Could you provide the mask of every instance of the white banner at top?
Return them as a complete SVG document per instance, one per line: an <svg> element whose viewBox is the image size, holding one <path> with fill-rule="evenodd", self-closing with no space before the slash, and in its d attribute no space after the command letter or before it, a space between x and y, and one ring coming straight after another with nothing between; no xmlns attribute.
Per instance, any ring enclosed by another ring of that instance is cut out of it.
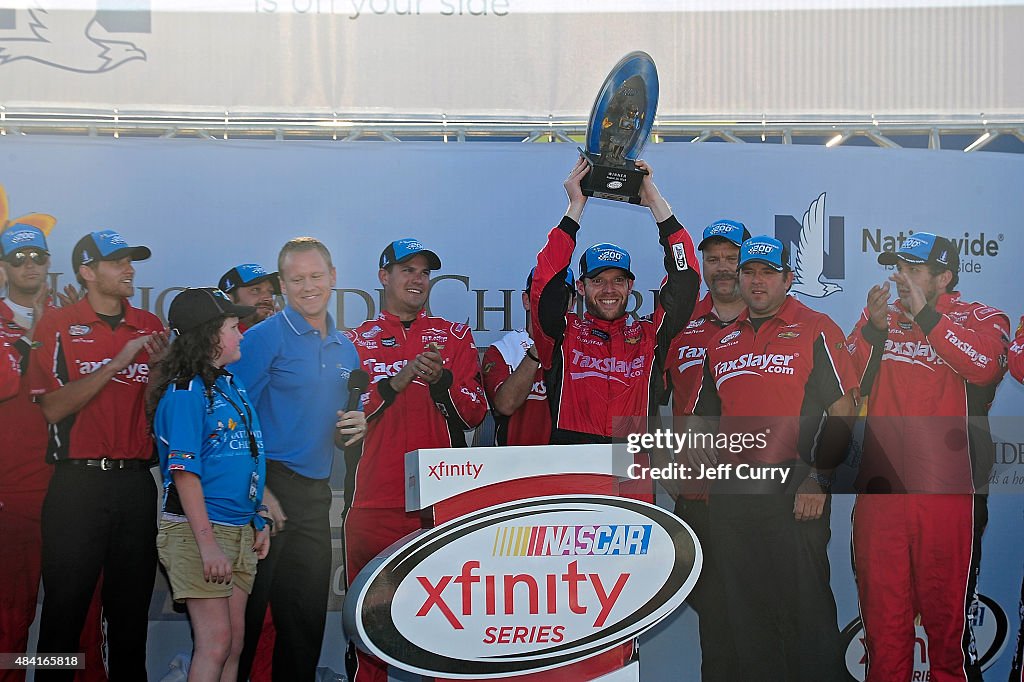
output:
<svg viewBox="0 0 1024 682"><path fill-rule="evenodd" d="M1024 3L1007 0L578 0L212 0L6 0L0 3L0 105L11 111L22 109L332 115L356 118L403 116L585 118L606 73L625 53L640 49L653 55L661 76L660 117L811 116L850 114L1014 115L1024 111L1024 82L1017 74L1024 57Z"/></svg>

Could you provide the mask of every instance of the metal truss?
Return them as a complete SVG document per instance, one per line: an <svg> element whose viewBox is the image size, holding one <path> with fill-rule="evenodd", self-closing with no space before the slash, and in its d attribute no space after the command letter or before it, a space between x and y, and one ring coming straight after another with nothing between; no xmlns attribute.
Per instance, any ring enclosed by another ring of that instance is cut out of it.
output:
<svg viewBox="0 0 1024 682"><path fill-rule="evenodd" d="M586 132L586 120L582 118L534 117L508 118L484 116L450 118L445 115L387 116L373 118L335 114L298 115L275 113L182 113L76 109L50 110L0 106L0 135L79 135L97 137L198 138L216 140L244 139L421 142L463 143L485 141L580 144ZM657 118L652 134L652 142L690 142L763 143L873 146L890 149L909 147L935 149L990 150L1024 152L1024 114L939 116L911 115L678 116Z"/></svg>

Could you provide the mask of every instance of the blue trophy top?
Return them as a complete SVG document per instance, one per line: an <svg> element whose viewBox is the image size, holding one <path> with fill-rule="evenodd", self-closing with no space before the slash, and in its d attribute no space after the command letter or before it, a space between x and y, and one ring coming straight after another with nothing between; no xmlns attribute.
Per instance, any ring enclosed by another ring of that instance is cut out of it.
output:
<svg viewBox="0 0 1024 682"><path fill-rule="evenodd" d="M653 126L659 95L659 83L656 67L651 56L640 50L628 54L619 61L607 76L591 110L587 131L586 148L588 153L601 156L608 162L615 164L627 160L635 161L644 147Z"/></svg>

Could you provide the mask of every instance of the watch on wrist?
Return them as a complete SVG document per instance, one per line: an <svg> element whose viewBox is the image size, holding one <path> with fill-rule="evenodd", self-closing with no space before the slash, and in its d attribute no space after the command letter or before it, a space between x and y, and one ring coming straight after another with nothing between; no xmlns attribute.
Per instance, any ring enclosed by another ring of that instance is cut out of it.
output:
<svg viewBox="0 0 1024 682"><path fill-rule="evenodd" d="M808 475L809 478L817 483L825 492L831 488L833 481L832 477L826 475L812 470Z"/></svg>

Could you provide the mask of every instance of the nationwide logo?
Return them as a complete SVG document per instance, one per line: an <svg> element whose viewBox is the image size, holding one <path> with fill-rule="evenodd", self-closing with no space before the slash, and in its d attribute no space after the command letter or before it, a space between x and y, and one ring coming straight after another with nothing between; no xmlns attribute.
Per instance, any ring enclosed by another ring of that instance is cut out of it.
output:
<svg viewBox="0 0 1024 682"><path fill-rule="evenodd" d="M971 621L978 666L984 671L991 667L1004 651L1008 641L1008 619L1006 613L996 601L985 595L978 595L978 599L971 607ZM857 618L844 628L842 635L845 646L845 662L850 682L861 682L866 679L867 656L865 646L865 634L861 619ZM913 655L913 673L909 680L922 682L933 679L930 669L930 658L928 650L928 638L923 626L916 622Z"/></svg>
<svg viewBox="0 0 1024 682"><path fill-rule="evenodd" d="M999 257L1005 237L1002 233L996 234L995 238L991 238L991 233L980 231L976 233L965 231L962 237L948 237L959 256L959 273L983 273L984 259ZM908 242L915 245L920 245L922 241L913 237L914 230L891 232L885 232L880 228L870 229L865 227L861 232L861 252L868 253L894 252ZM947 236L939 230L934 230L942 236ZM929 228L930 232L935 228Z"/></svg>
<svg viewBox="0 0 1024 682"><path fill-rule="evenodd" d="M650 541L652 526L648 524L635 526L621 525L553 526L505 526L496 529L493 556L597 556L646 555Z"/></svg>
<svg viewBox="0 0 1024 682"><path fill-rule="evenodd" d="M692 530L665 509L627 498L569 495L520 500L484 509L406 538L369 563L353 583L344 606L344 625L359 647L404 670L429 677L482 679L520 675L562 667L623 644L655 625L680 606L695 583L704 559Z"/></svg>
<svg viewBox="0 0 1024 682"><path fill-rule="evenodd" d="M61 9L48 10L37 3L30 9L0 10L0 66L20 61L28 61L63 70L85 74L104 73L119 67L128 62L147 59L147 53L135 43L124 39L119 34L151 33L149 0L144 0L142 7L133 7L129 10L101 9L95 12Z"/></svg>
<svg viewBox="0 0 1024 682"><path fill-rule="evenodd" d="M793 255L791 262L794 274L793 293L820 298L842 291L842 287L834 281L845 279L844 217L840 216L827 216L825 207L826 193L822 192L809 206L799 221L791 215L775 215L775 237L784 244L788 244Z"/></svg>

